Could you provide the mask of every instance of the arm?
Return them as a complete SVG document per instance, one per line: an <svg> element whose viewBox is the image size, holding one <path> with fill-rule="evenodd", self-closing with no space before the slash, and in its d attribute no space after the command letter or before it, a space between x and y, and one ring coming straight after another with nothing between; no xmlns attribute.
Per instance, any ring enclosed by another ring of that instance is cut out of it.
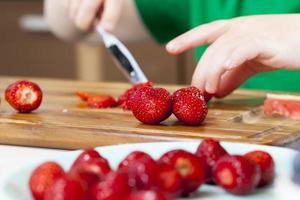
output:
<svg viewBox="0 0 300 200"><path fill-rule="evenodd" d="M68 1L58 0L44 0L44 14L50 28L54 34L61 38L65 40L80 40L99 41L98 37L93 34L91 27L86 26L82 22L87 19L86 14L93 12L88 9L93 9L91 6L87 9L83 9L89 6L81 6L80 8L81 10L77 13L81 12L80 17L74 15L74 11L72 15L71 5L67 4ZM133 0L124 0L122 4L120 0L109 0L108 0L101 5L102 0L98 0L99 4L98 6L104 6L105 8L102 13L102 17L99 24L109 31L113 32L115 34L123 40L140 40L149 39L150 37L140 19ZM95 14L91 20L94 21L96 20L96 14ZM106 2L111 2L115 1L115 4L111 3L110 5ZM121 11L116 15L117 10ZM104 27L108 24L107 28ZM97 0L90 0L95 1Z"/></svg>

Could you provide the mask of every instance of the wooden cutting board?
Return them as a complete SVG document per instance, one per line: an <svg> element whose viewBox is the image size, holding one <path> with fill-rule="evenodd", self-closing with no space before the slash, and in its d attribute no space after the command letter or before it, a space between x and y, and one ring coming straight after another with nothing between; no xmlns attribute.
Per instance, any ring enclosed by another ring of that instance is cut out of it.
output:
<svg viewBox="0 0 300 200"><path fill-rule="evenodd" d="M6 144L71 149L84 148L105 145L142 142L165 141L195 140L208 137L229 141L275 145L291 145L299 140L300 136L300 122L282 118L273 118L264 116L260 108L265 97L265 93L256 91L244 91L240 90L222 100L213 100L209 106L209 113L204 125L195 127L185 126L177 122L176 118L173 116L160 125L145 125L140 123L132 116L131 112L124 111L120 108L106 109L90 109L83 106L79 99L74 94L77 90L112 95L116 97L130 87L130 84L116 83L97 83L42 79L31 79L39 84L44 92L44 98L42 106L35 112L30 114L20 114L14 111L4 100L4 91L7 86L14 81L21 78L0 77L1 104L0 109L0 144ZM163 86L168 88L170 93L180 86Z"/></svg>

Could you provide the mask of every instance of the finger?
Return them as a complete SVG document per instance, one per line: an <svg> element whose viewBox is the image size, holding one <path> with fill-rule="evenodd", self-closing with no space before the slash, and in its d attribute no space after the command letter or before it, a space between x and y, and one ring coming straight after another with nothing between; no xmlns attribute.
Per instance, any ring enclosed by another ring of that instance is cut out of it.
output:
<svg viewBox="0 0 300 200"><path fill-rule="evenodd" d="M70 0L64 0L63 3L64 8L68 8L70 3Z"/></svg>
<svg viewBox="0 0 300 200"><path fill-rule="evenodd" d="M209 93L213 94L217 91L221 77L228 69L225 68L225 63L227 59L228 59L232 52L236 47L238 45L241 43L241 39L240 39L236 37L227 35L223 35L222 37L217 40L214 44L214 52L212 56L206 59L207 62L200 64L207 68L205 75L205 90Z"/></svg>
<svg viewBox="0 0 300 200"><path fill-rule="evenodd" d="M225 68L229 70L237 67L248 61L253 60L259 56L261 54L267 54L263 48L260 44L254 41L246 41L242 43L236 48L234 50L229 57L225 62Z"/></svg>
<svg viewBox="0 0 300 200"><path fill-rule="evenodd" d="M82 1L83 0L69 0L70 4L69 3L70 9L69 7L70 11L69 9L69 15L70 19L75 20L76 17L80 6Z"/></svg>
<svg viewBox="0 0 300 200"><path fill-rule="evenodd" d="M218 92L215 92L214 96L218 98L221 98L230 94L252 76L256 74L257 73L253 70L246 64L235 68L233 70L227 71L225 73L222 77L220 81L219 87L217 91Z"/></svg>
<svg viewBox="0 0 300 200"><path fill-rule="evenodd" d="M100 25L107 31L112 31L117 23L118 20L121 12L122 5L122 1L116 0L107 0L104 5L104 9L101 20L100 21Z"/></svg>
<svg viewBox="0 0 300 200"><path fill-rule="evenodd" d="M209 62L209 58L212 57L212 56L214 52L214 44L211 44L206 50L199 61L197 65L193 75L192 82L191 84L196 87L203 91L205 91L205 76L207 69L206 65L204 64Z"/></svg>
<svg viewBox="0 0 300 200"><path fill-rule="evenodd" d="M80 6L80 8L76 17L75 24L77 27L83 31L88 31L92 26L99 10L103 2L103 0L84 0Z"/></svg>
<svg viewBox="0 0 300 200"><path fill-rule="evenodd" d="M166 48L169 53L174 54L178 54L201 45L208 44L212 43L213 42L224 33L227 29L229 22L228 20L219 20L221 21L216 21L211 23L205 24L195 28L174 39L167 44Z"/></svg>

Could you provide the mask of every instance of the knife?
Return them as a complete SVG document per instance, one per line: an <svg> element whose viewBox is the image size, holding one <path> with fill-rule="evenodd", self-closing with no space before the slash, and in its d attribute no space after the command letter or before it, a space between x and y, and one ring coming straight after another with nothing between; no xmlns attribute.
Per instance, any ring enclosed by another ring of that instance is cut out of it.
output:
<svg viewBox="0 0 300 200"><path fill-rule="evenodd" d="M124 44L116 37L112 34L107 32L99 26L96 26L96 32L103 38L104 44L110 51L113 56L115 62L118 67L125 75L128 80L134 84L139 83L147 82L148 80L138 64L130 52Z"/></svg>

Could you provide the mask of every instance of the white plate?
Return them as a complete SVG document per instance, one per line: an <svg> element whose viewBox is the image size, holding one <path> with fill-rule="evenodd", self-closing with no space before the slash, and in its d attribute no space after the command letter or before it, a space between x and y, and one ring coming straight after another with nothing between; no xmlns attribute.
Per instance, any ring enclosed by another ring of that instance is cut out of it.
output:
<svg viewBox="0 0 300 200"><path fill-rule="evenodd" d="M189 199L218 200L236 200L240 199L263 200L282 200L284 199L289 200L300 200L300 186L299 186L292 182L291 178L292 174L292 163L296 153L295 151L283 148L265 146L223 142L222 144L231 154L243 154L252 150L264 150L270 153L274 158L276 166L276 178L274 184L264 189L260 189L250 195L241 197L232 195L225 192L221 189L215 186L203 185L199 190L199 192ZM111 162L112 167L116 167L119 162L129 153L135 150L139 150L147 152L155 158L157 158L164 153L169 150L180 148L194 153L199 143L200 142L169 142L165 143L157 143L135 144L122 145L102 147L96 149ZM51 158L44 157L46 158L32 165L22 167L18 170L8 175L0 184L0 200L10 199L13 200L26 200L31 199L27 182L32 170L40 163ZM71 164L81 151L73 151L75 152L70 152L63 156L51 160L59 162L67 170Z"/></svg>

